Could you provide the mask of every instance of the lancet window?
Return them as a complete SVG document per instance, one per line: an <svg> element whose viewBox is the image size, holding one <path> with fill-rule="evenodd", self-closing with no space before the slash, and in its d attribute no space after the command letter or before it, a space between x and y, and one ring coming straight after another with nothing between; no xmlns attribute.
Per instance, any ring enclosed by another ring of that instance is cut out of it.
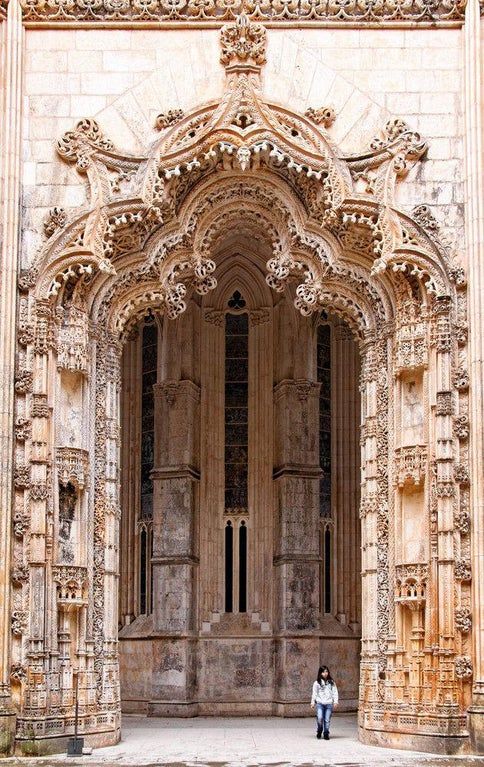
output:
<svg viewBox="0 0 484 767"><path fill-rule="evenodd" d="M331 499L331 326L327 324L319 324L317 331L317 380L320 385L319 402L319 456L320 468L323 472L320 482L319 504L320 508L320 548L321 566L320 581L321 585L320 606L322 612L330 614L332 606L332 540L333 532Z"/></svg>
<svg viewBox="0 0 484 767"><path fill-rule="evenodd" d="M141 449L140 482L139 537L139 608L141 614L152 612L152 574L151 561L153 541L152 536L153 502L153 483L150 475L153 468L154 456L154 403L153 386L156 382L157 376L157 353L158 335L156 323L152 321L143 326L142 337L141 360Z"/></svg>
<svg viewBox="0 0 484 767"><path fill-rule="evenodd" d="M239 291L235 291L228 303L229 309L236 313L227 313L225 319L225 499L224 514L226 518L225 527L225 612L247 612L247 578L248 534L247 525L248 503L248 385L249 363L249 332L248 315L242 311L246 303Z"/></svg>

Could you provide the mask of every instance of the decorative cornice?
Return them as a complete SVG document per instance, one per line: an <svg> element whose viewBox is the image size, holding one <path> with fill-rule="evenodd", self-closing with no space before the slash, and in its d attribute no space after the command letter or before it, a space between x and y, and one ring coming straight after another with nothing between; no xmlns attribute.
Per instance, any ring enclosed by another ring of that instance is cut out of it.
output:
<svg viewBox="0 0 484 767"><path fill-rule="evenodd" d="M442 0L435 2L431 0L383 0L379 3L353 0L343 3L338 0L265 0L249 0L245 4L244 13L251 21L262 22L273 25L327 24L333 26L351 24L372 24L427 23L464 22L465 0ZM24 21L29 22L57 23L84 22L96 24L110 22L123 23L140 22L157 24L162 23L170 24L178 22L212 26L234 21L242 9L242 3L233 3L226 0L181 0L176 2L169 0L72 0L21 0ZM5 12L7 0L0 0L0 18ZM481 1L481 14L484 5Z"/></svg>

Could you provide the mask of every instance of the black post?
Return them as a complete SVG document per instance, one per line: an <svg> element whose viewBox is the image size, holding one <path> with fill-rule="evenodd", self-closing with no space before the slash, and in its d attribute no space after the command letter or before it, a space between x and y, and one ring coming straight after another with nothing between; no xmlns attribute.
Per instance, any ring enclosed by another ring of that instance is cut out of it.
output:
<svg viewBox="0 0 484 767"><path fill-rule="evenodd" d="M73 671L74 683L75 705L74 734L74 738L69 739L67 754L68 756L81 755L83 754L84 738L78 738L78 711L79 707L78 694L79 674L78 670Z"/></svg>

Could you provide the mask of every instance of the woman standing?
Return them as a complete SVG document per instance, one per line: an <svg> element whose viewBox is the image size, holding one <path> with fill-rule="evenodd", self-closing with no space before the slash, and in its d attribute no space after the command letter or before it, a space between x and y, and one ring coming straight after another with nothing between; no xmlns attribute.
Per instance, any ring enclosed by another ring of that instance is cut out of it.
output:
<svg viewBox="0 0 484 767"><path fill-rule="evenodd" d="M325 740L329 740L329 732L330 722L333 710L338 704L339 699L337 687L330 674L328 666L321 666L318 671L317 678L313 685L311 703L312 709L316 705L317 728L316 738L320 739L323 731L323 736Z"/></svg>

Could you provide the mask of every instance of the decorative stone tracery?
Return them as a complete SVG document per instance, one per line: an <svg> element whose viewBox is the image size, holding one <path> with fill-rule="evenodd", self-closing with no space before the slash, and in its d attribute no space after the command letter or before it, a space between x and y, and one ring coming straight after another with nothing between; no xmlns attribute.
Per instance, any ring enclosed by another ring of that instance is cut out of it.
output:
<svg viewBox="0 0 484 767"><path fill-rule="evenodd" d="M124 341L149 310L176 320L192 344L201 300L215 293L226 233L233 227L258 241L265 260L265 288L284 295L307 333L312 316L327 310L345 321L360 345L362 418L362 576L363 605L360 723L363 738L385 730L411 736L446 735L456 749L466 737L465 706L472 669L465 638L473 628L468 607L471 575L467 504L468 375L465 366L465 276L438 238L432 212L420 205L412 218L395 208L394 188L426 151L425 142L402 121L391 121L366 152L340 159L321 128L332 114L294 115L262 98L259 74L265 59L265 28L243 16L221 30L222 59L228 82L222 101L191 116L169 111L156 120L161 135L142 158L120 154L94 120L82 120L58 142L58 155L88 177L91 207L66 221L58 209L46 225L47 244L18 284L25 300L18 342L22 352L15 384L17 460L14 477L16 557L12 619L14 668L38 672L45 698L28 693L26 710L18 716L20 738L33 720L44 737L45 701L63 668L63 705L59 707L57 736L70 730L73 672L82 674L81 690L85 732L95 732L107 723L117 738L120 711L117 635L117 576L119 540L119 426L120 358ZM154 397L171 439L153 474L156 498L170 510L183 511L182 542L169 538L169 528L154 528L153 571L166 574L168 600L154 605L154 629L174 631L177 657L183 659L183 697L171 708L173 690L167 682L152 713L179 712L195 704L185 691L193 685L195 620L192 611L198 556L194 531L199 483L205 482L199 459L200 388L197 367L157 385ZM250 620L262 632L277 631L277 664L291 666L289 632L318 631L316 530L309 553L298 549L302 542L280 535L276 548L278 614L272 622L261 606ZM288 440L274 473L281 530L291 529L297 498L314 496L320 474L312 431L298 458ZM273 393L280 434L314 425L319 385L309 378L281 379ZM271 310L261 303L249 309L250 329L260 369L262 344L271 336ZM223 326L223 310L202 304L211 350ZM37 596L55 582L57 599L44 633ZM206 603L202 631L226 630L215 608ZM292 710L290 682L278 682L277 697L281 712ZM114 19L125 13L151 17L152 10L128 5L124 12L104 6ZM39 664L40 653L59 653L50 673ZM66 18L64 7L49 4L48 18ZM337 19L361 12L337 8L325 10ZM371 191L355 193L355 186L371 176ZM415 530L403 547L399 546L403 529ZM418 12L431 18L439 11L418 5ZM399 7L391 12L406 19L414 13ZM39 17L39 7L29 3L26 14ZM69 13L96 15L73 4ZM274 16L292 17L288 4ZM452 17L461 12L453 6L445 11ZM447 718L441 701L455 712Z"/></svg>

